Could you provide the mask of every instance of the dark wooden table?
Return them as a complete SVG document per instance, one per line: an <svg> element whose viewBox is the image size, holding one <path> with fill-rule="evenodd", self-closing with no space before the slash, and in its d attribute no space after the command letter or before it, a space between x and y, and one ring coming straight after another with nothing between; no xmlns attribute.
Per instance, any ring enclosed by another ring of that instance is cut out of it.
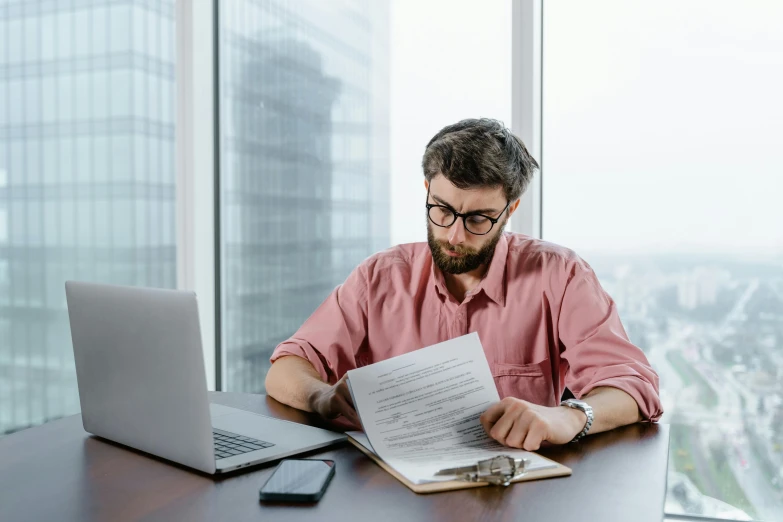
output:
<svg viewBox="0 0 783 522"><path fill-rule="evenodd" d="M488 487L426 495L414 494L348 443L305 456L336 460L336 475L319 504L305 506L260 504L257 491L274 468L274 463L222 479L207 476L84 433L79 414L7 436L0 440L0 521L90 521L157 520L166 521L323 520L392 521L443 520L449 522L475 520L510 520L568 522L662 522L669 439L668 425L636 425L589 437L579 444L549 448L541 453L572 468L573 476L518 484L506 488ZM211 393L211 401L307 424L319 424L315 419L262 395Z"/></svg>

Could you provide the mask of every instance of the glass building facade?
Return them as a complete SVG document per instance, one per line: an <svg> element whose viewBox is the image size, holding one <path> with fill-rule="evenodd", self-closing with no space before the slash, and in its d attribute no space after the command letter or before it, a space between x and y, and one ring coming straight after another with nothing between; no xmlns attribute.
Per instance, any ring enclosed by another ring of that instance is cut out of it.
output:
<svg viewBox="0 0 783 522"><path fill-rule="evenodd" d="M70 279L159 287L176 286L174 130L175 126L175 49L174 0L73 0L41 1L28 0L0 2L0 435L79 411L79 405L63 282Z"/></svg>
<svg viewBox="0 0 783 522"><path fill-rule="evenodd" d="M261 393L273 348L292 334L338 284L369 254L389 246L389 3L364 0L338 2L259 0L220 3L219 21L220 159L221 173L221 290L223 373L223 390Z"/></svg>

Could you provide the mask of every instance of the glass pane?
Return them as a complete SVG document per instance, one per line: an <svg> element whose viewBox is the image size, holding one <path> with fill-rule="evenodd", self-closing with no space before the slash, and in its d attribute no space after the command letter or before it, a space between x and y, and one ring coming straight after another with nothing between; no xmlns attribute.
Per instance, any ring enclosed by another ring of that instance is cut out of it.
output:
<svg viewBox="0 0 783 522"><path fill-rule="evenodd" d="M378 245L389 246L388 205L379 194L388 194L388 159L370 151L370 140L388 136L388 95L374 90L373 82L388 77L388 6L381 2L342 2L340 6L316 1L220 2L221 177L222 181L222 324L225 377L224 390L261 392L273 347L290 336L338 283ZM360 231L352 237L337 227L341 220L359 223ZM351 151L334 151L334 142L349 139L356 144ZM353 200L338 189L349 185L355 190ZM323 223L331 233L319 234L323 229L315 223Z"/></svg>
<svg viewBox="0 0 783 522"><path fill-rule="evenodd" d="M608 292L614 297L630 338L643 349L660 375L665 414L661 422L672 423L667 512L735 519L783 520L783 264L782 156L783 86L783 3L757 2L704 1L618 2L548 2L544 14L543 226L545 239L574 248L592 264Z"/></svg>
<svg viewBox="0 0 783 522"><path fill-rule="evenodd" d="M323 2L315 0L220 1L219 30L221 257L223 390L261 392L273 347L291 336L332 290L366 257L399 241L422 241L426 238L425 197L420 161L426 143L442 127L467 117L488 116L510 122L510 2L494 2L478 11L468 3L404 0ZM476 39L464 38L464 32L454 29L470 25ZM415 204L410 193L421 195Z"/></svg>
<svg viewBox="0 0 783 522"><path fill-rule="evenodd" d="M421 161L426 144L441 128L466 118L487 117L497 119L511 127L511 1L476 2L443 0L392 0L391 5L392 27L392 68L390 80L393 110L391 133L391 214L392 244L426 241L426 230L422 219L425 198Z"/></svg>
<svg viewBox="0 0 783 522"><path fill-rule="evenodd" d="M7 28L0 37L0 63L17 63L0 76L0 132L11 139L0 140L0 367L0 435L77 412L79 407L63 282L71 279L151 286L175 287L175 256L174 171L155 167L156 190L142 184L152 166L147 149L137 147L146 139L167 153L166 164L174 162L174 110L158 111L148 120L145 107L134 107L135 100L174 99L174 57L170 51L149 71L147 59L117 54L130 51L131 8L149 11L159 27L166 26L167 49L174 48L174 0L142 3L124 0L107 2L48 2L44 13L39 9L0 9L0 28ZM147 216L133 211L138 207L155 216L154 226L148 226ZM148 91L141 98L133 91L141 86Z"/></svg>

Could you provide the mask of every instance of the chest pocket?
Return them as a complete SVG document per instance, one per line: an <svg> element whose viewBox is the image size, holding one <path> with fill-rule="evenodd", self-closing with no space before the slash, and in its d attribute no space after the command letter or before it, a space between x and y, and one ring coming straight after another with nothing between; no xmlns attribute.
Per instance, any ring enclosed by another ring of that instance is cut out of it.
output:
<svg viewBox="0 0 783 522"><path fill-rule="evenodd" d="M513 397L544 406L555 406L560 402L556 399L552 381L551 366L549 358L537 363L526 364L522 365L518 364L496 363L491 367L494 380L501 399L507 397Z"/></svg>

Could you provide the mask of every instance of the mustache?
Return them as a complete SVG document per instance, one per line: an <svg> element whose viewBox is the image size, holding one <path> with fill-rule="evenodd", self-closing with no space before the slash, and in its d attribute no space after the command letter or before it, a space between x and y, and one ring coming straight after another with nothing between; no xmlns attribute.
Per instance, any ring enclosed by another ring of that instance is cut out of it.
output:
<svg viewBox="0 0 783 522"><path fill-rule="evenodd" d="M472 248L464 246L458 245L451 245L448 241L440 240L436 240L437 244L446 250L462 255L472 255L478 253L478 251Z"/></svg>

